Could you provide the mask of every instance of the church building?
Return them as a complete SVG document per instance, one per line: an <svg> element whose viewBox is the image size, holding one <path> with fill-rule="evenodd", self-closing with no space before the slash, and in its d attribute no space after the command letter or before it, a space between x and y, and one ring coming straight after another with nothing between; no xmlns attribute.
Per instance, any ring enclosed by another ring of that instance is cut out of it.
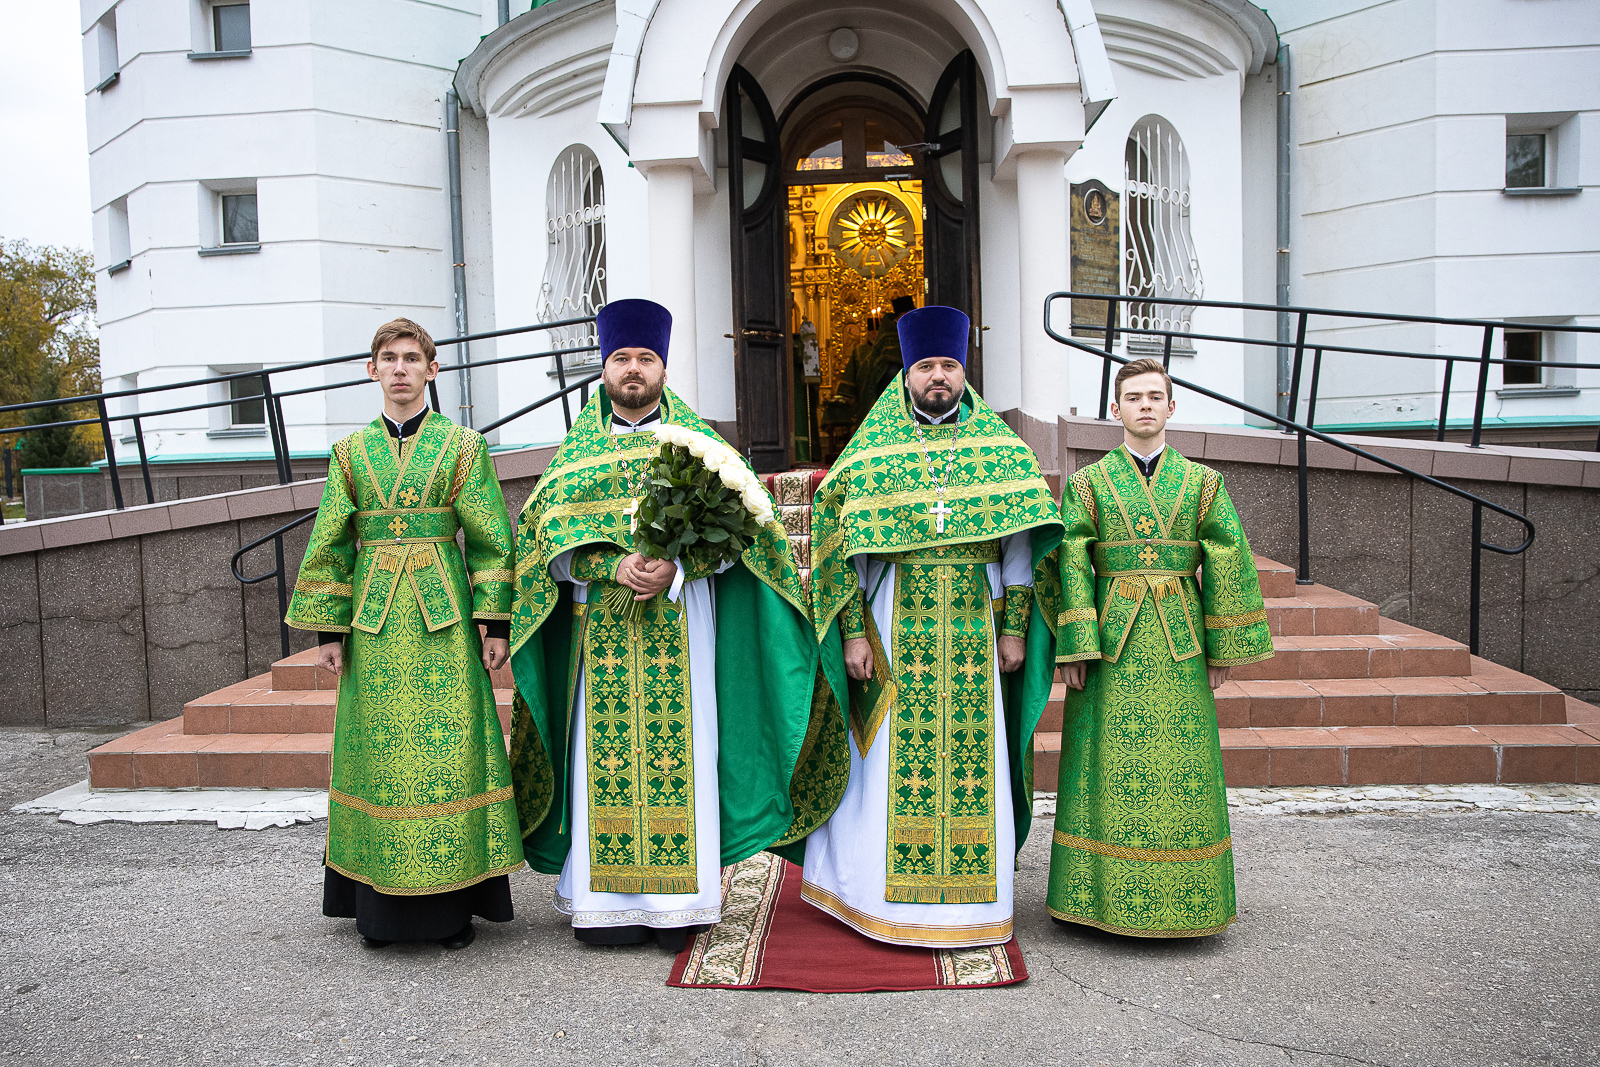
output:
<svg viewBox="0 0 1600 1067"><path fill-rule="evenodd" d="M104 372L107 388L132 388L360 352L377 323L407 314L441 337L589 317L609 299L648 295L675 315L668 383L766 470L831 460L855 429L839 385L866 359L899 305L952 304L971 315L969 378L994 408L1048 418L1096 412L1101 365L1044 333L1045 296L1067 289L1137 296L1124 322L1196 334L1272 334L1273 315L1162 303L1187 298L1273 303L1286 256L1293 304L1523 321L1541 362L1530 380L1495 381L1496 418L1551 436L1600 423L1600 373L1559 367L1600 353L1539 326L1600 323L1593 273L1600 255L1600 10L1580 0L1287 0L1262 8L1240 0L587 0L318 3L312 0L82 0ZM442 410L482 427L598 366L583 324L473 343L472 361L563 347L566 356L442 374ZM1391 433L1432 418L1443 385L1432 363L1398 370L1348 362L1326 371L1318 424ZM226 461L267 451L259 391L244 378L211 410L149 419L152 457L172 462ZM1275 351L1188 338L1172 346L1173 373L1270 410L1282 394ZM284 407L292 452L313 458L372 414L367 387L292 397ZM563 413L554 404L497 430L500 447L559 440ZM1052 325L1098 344L1104 303L1060 301ZM1180 422L1238 423L1236 409L1180 392ZM272 380L278 390L362 376L355 362ZM1413 349L1457 344L1447 327L1404 335ZM1284 191L1291 241L1277 239ZM1279 182L1280 141L1292 168Z"/></svg>

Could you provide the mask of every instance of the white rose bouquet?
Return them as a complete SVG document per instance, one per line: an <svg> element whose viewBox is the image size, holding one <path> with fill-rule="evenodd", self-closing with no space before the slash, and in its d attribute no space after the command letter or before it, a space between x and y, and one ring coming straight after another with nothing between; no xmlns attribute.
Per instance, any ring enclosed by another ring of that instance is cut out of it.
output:
<svg viewBox="0 0 1600 1067"><path fill-rule="evenodd" d="M659 453L651 462L638 504L633 533L635 551L647 557L667 560L682 559L686 570L700 572L714 571L724 563L738 559L775 515L773 504L763 484L734 450L715 438L674 424L662 424L651 430L662 444ZM607 606L615 613L637 617L643 606L626 586L609 590Z"/></svg>

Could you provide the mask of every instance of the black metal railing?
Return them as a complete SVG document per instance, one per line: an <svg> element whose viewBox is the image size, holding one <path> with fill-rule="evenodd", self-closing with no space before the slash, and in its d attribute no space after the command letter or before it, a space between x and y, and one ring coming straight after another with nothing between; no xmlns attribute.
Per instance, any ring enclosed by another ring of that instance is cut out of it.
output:
<svg viewBox="0 0 1600 1067"><path fill-rule="evenodd" d="M264 410L265 428L279 484L290 484L292 477L287 426L282 403L287 398L369 384L369 378L320 383L286 390L279 387L284 375L369 359L369 353L362 352L148 387L0 406L0 415L39 409L92 404L96 413L93 417L0 427L0 438L51 429L98 424L105 447L107 470L116 511L126 507L112 424L130 423L138 454L146 504L155 502L144 428L147 419L234 405L243 400L261 400ZM440 365L440 373L552 358L559 389L539 400L477 429L484 434L560 399L566 428L571 428L572 412L566 398L574 391L580 392L580 406L588 400L588 387L600 377L597 370L569 384L565 355L598 350L596 345L566 347L491 359ZM182 389L223 385L244 379L259 380L261 394L239 398L232 397L153 410L135 410L126 414L111 414L108 401L135 398L136 407L144 396ZM546 323L478 333L435 341L437 349L477 341L594 323L593 315ZM436 379L429 387L430 406L437 412L440 406Z"/></svg>
<svg viewBox="0 0 1600 1067"><path fill-rule="evenodd" d="M1454 319L1204 300L1170 300L1163 303L1187 307L1285 313L1297 317L1286 417L1175 376L1173 383L1279 426L1298 437L1298 491L1299 555L1296 582L1311 585L1307 441L1312 438L1466 500L1472 506L1468 645L1475 655L1479 650L1483 550L1505 555L1521 554L1534 542L1535 525L1523 514L1313 428L1324 353L1446 361L1437 437L1443 441L1454 362L1473 362L1479 366L1471 447L1480 447L1486 391L1490 365L1529 362L1492 358L1494 331L1535 329L1541 332L1600 333L1597 327L1560 327L1486 320ZM1113 364L1127 364L1140 356L1124 357L1113 352L1118 336L1141 336L1161 339L1163 364L1169 371L1174 340L1205 340L1278 349L1284 347L1279 339L1121 326L1120 306L1133 300L1126 296L1056 291L1045 298L1044 329L1053 340L1103 360L1098 417L1106 420ZM1308 321L1311 317L1472 327L1484 331L1480 351L1472 356L1413 352L1307 341ZM1074 323L1072 330L1099 333L1104 341L1098 348L1060 333L1051 325L1051 305L1056 300L1104 301L1108 307L1103 327ZM1483 509L1488 509L1520 523L1526 534L1521 543L1510 547L1483 540ZM1314 351L1306 423L1296 422L1304 357L1308 344ZM1543 365L1575 369L1600 369L1600 364L1564 363Z"/></svg>
<svg viewBox="0 0 1600 1067"><path fill-rule="evenodd" d="M239 549L231 558L230 568L235 578L244 585L255 585L276 577L277 583L281 657L289 656L290 629L286 621L288 602L288 589L283 538L289 531L315 518L318 512L314 508L283 526L260 537ZM252 577L245 577L240 568L242 558L252 550L269 542L273 542L276 564L274 570Z"/></svg>

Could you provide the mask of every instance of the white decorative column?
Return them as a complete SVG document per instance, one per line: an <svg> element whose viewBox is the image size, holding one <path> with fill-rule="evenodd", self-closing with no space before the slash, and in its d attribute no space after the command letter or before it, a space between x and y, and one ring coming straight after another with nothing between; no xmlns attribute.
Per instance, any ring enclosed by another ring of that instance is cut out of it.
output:
<svg viewBox="0 0 1600 1067"><path fill-rule="evenodd" d="M668 385L691 407L698 407L696 307L694 244L694 190L693 171L688 163L665 163L652 166L647 170L651 299L667 307L673 318L668 367Z"/></svg>
<svg viewBox="0 0 1600 1067"><path fill-rule="evenodd" d="M1018 218L1021 386L1021 407L1029 414L1052 421L1069 410L1068 348L1051 339L1043 330L1043 304L1048 293L1069 289L1069 218L1068 191L1064 169L1067 154L1058 146L1042 146L1029 150L1019 145L1016 163ZM1069 301L1059 301L1052 319L1058 330L1064 331L1070 318Z"/></svg>

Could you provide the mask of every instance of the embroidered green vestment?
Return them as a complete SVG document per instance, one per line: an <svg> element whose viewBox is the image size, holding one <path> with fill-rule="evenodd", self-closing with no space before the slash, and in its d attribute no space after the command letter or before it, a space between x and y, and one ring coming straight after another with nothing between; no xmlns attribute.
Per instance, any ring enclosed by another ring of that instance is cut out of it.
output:
<svg viewBox="0 0 1600 1067"><path fill-rule="evenodd" d="M287 614L288 625L305 630L347 633L335 724L326 864L342 874L394 895L424 895L461 888L520 867L523 859L506 749L476 622L509 618L513 535L499 486L482 437L434 412L400 449L379 420L338 442L332 450L327 484ZM455 539L465 533L465 562Z"/></svg>
<svg viewBox="0 0 1600 1067"><path fill-rule="evenodd" d="M1062 514L1066 530L1061 552L1064 609L1058 620L1058 658L1063 662L1089 661L1086 688L1067 693L1048 903L1053 916L1123 934L1160 938L1214 934L1236 918L1234 874L1215 705L1206 667L1252 663L1272 656L1272 643L1251 550L1218 472L1186 459L1168 445L1151 479L1145 479L1122 447L1073 475L1063 493Z"/></svg>
<svg viewBox="0 0 1600 1067"><path fill-rule="evenodd" d="M966 391L960 425L922 426L937 478L950 465L945 494L938 494L906 403L900 376L895 376L819 488L813 502L813 607L826 672L850 693L851 726L862 754L875 743L890 744L886 900L931 903L971 903L997 900L996 866L1014 859L995 855L995 790L1011 789L1018 849L1031 822L1032 737L1049 696L1054 668L1054 620L1059 611L1059 572L1054 555L1061 533L1057 508L1032 451L973 391ZM872 555L895 565L893 668L863 598L853 557ZM1030 530L1035 587L1002 591L989 589L987 565L999 559L999 539ZM996 630L1025 638L1027 653L1021 670L1001 676L1000 704L996 704L994 651ZM843 639L865 636L874 647L875 678L845 683ZM994 715L1005 714L1011 781L995 782Z"/></svg>
<svg viewBox="0 0 1600 1067"><path fill-rule="evenodd" d="M610 402L602 389L584 407L523 510L517 533L517 562L512 618L512 664L517 683L511 759L529 864L546 873L559 873L570 847L571 726L580 668L587 693L582 756L589 798L591 890L602 892L692 893L696 891L693 753L688 639L683 609L660 595L636 621L617 617L603 604L621 559L634 548L628 513L640 471L661 445L653 434L612 435ZM773 521L733 567L712 578L716 616L716 678L721 862L728 866L770 846L798 840L829 816L842 795L849 766L839 694L820 681L806 594L781 521ZM586 604L574 604L568 584L555 582L548 570L553 559L574 548L570 572L590 584ZM663 419L717 438L716 433L668 389L663 393Z"/></svg>

